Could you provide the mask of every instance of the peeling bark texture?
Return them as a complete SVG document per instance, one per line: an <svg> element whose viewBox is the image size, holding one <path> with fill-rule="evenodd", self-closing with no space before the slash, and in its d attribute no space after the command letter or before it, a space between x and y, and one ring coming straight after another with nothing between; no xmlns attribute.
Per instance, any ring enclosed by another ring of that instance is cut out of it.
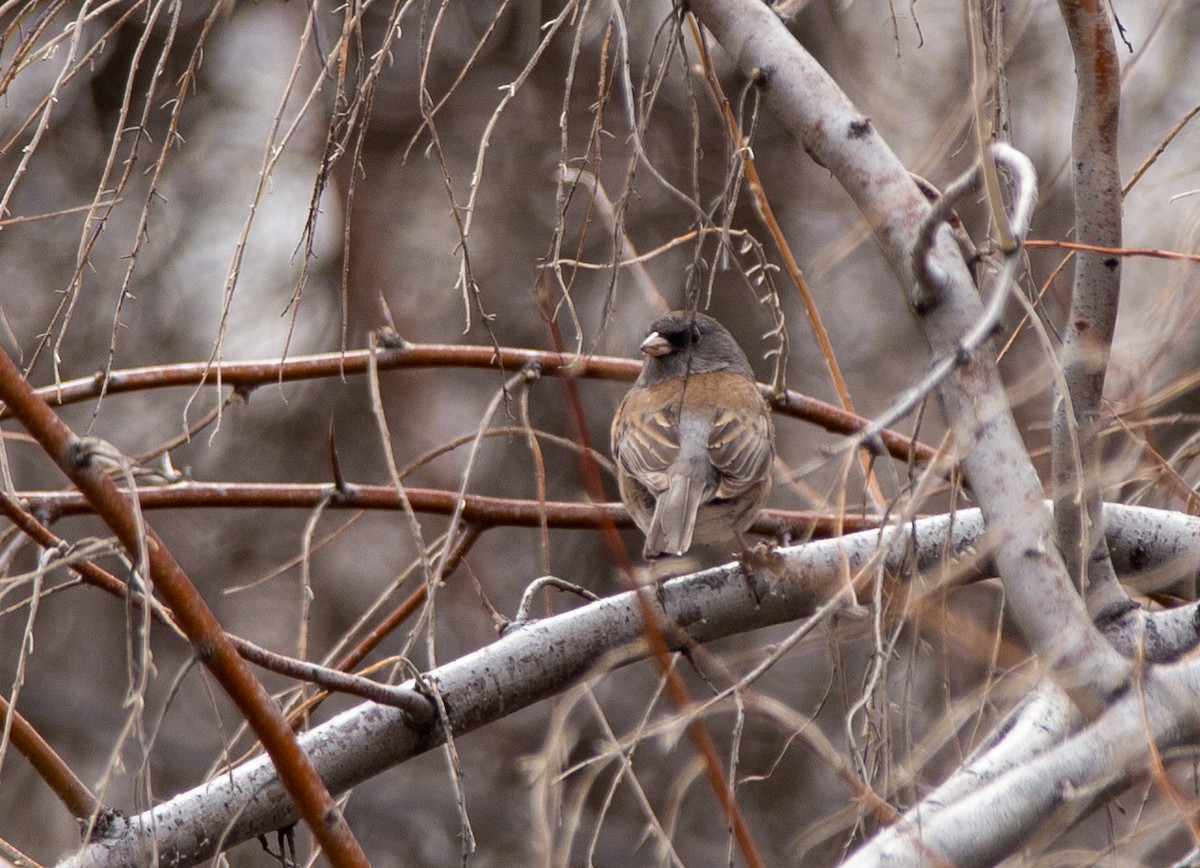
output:
<svg viewBox="0 0 1200 868"><path fill-rule="evenodd" d="M1097 253L1079 252L1076 256L1071 311L1065 331L1061 362L1069 402L1058 396L1052 428L1052 451L1056 524L1060 545L1070 573L1085 590L1093 617L1128 603L1118 582L1101 534L1094 531L1101 526L1102 471L1098 438L1100 408L1118 309L1121 275L1120 260ZM1074 53L1077 88L1072 149L1076 241L1115 249L1122 245L1122 193L1117 151L1120 99L1120 72L1108 9L1100 0L1060 0L1059 4Z"/></svg>
<svg viewBox="0 0 1200 868"><path fill-rule="evenodd" d="M995 547L995 558L1012 611L1024 635L1046 664L1061 671L1076 699L1096 711L1103 696L1123 687L1130 667L1092 625L1082 599L1073 586L1055 542L1054 520L1042 500L1042 486L1019 434L998 375L992 346L987 342L940 387L938 396L962 454L962 466L987 522ZM773 72L763 92L768 105L818 162L835 176L866 217L882 252L902 282L911 303L919 295L912 257L922 222L931 207L902 164L873 127L853 136L845 133L864 117L819 64L802 48L767 5L751 0L698 0L689 6L748 77L768 66ZM931 265L944 274L946 291L918 322L936 358L957 352L960 340L984 314L979 296L949 228L943 226L930 253ZM1033 560L1024 554L1032 548L1042 554Z"/></svg>

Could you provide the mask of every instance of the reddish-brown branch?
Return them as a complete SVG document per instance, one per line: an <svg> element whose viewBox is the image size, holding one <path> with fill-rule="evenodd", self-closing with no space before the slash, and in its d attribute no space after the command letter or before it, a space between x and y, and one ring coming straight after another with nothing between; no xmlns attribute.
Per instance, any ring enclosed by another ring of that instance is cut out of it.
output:
<svg viewBox="0 0 1200 868"><path fill-rule="evenodd" d="M1025 240L1025 246L1032 248L1043 248L1062 249L1079 252L1090 252L1104 255L1125 257L1140 256L1200 263L1200 254L1166 250L1144 247L1109 247L1098 245L1058 240L1044 239L1040 240Z"/></svg>
<svg viewBox="0 0 1200 868"><path fill-rule="evenodd" d="M13 745L30 763L42 779L46 782L75 818L86 819L95 815L100 807L100 803L87 787L27 720L8 704L4 697L0 695L0 721L7 716L11 718L10 738Z"/></svg>
<svg viewBox="0 0 1200 868"><path fill-rule="evenodd" d="M212 363L198 362L159 365L111 371L107 378L101 373L37 389L37 394L54 407L100 396L162 388L221 384L248 391L266 384L366 374L371 350L357 350L290 357L286 359ZM596 356L563 355L551 352L506 348L497 353L494 347L477 345L414 344L405 342L401 346L376 348L377 364L380 371L410 368L453 367L517 371L528 365L537 365L543 375L560 376L565 374L580 377L613 381L632 381L641 367L637 360ZM0 413L0 418L6 418L10 412L5 407Z"/></svg>
<svg viewBox="0 0 1200 868"><path fill-rule="evenodd" d="M161 388L223 384L247 392L265 384L366 374L370 350L354 350L345 352L298 356L286 359L239 362L170 364L112 371L106 378L102 373L36 389L36 394L53 406L70 404L101 396ZM439 367L458 367L516 371L527 365L536 365L542 375L630 382L637 377L641 364L638 360L600 356L583 356L503 347L498 354L493 347L406 343L399 347L381 347L376 350L379 370ZM790 391L781 397L775 397L769 384L759 386L771 401L776 413L812 422L832 433L852 436L868 426L870 420L825 402ZM936 451L931 446L913 441L895 432L886 431L880 436L889 453L898 460L931 461ZM12 414L9 408L0 403L0 421Z"/></svg>
<svg viewBox="0 0 1200 868"><path fill-rule="evenodd" d="M189 482L137 488L142 510L201 508L291 508L312 509L328 499L331 485L323 483L255 483ZM635 527L623 504L528 500L469 494L462 496L462 520L486 528L503 526L540 527L544 517L548 527L558 529L600 529L606 527L625 529ZM764 509L750 531L767 536L824 537L878 527L878 521L869 518L804 511ZM405 508L394 487L387 485L356 485L348 487L326 503L326 509L399 510ZM53 519L94 512L88 500L76 491L29 492L16 495L32 510ZM452 515L460 498L457 492L438 489L406 488L405 493L415 512Z"/></svg>
<svg viewBox="0 0 1200 868"><path fill-rule="evenodd" d="M197 656L239 708L271 758L286 789L333 865L368 866L368 861L333 800L272 698L240 657L217 620L165 544L133 509L128 496L117 488L85 441L81 441L34 391L7 353L0 352L0 395L9 409L61 470L84 495L135 559L144 548L148 577L191 642Z"/></svg>

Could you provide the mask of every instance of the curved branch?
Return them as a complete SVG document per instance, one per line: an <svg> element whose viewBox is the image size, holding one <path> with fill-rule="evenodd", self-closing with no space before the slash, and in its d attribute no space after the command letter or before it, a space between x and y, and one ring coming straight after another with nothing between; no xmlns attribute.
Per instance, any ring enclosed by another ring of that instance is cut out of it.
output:
<svg viewBox="0 0 1200 868"><path fill-rule="evenodd" d="M993 161L1007 169L1014 182L1012 213L1004 232L1015 241L1011 247L1002 251L1003 261L999 274L995 279L990 300L980 318L960 340L953 354L938 359L927 373L850 442L856 445L872 440L913 409L947 379L960 364L966 364L977 349L995 333L1010 295L1037 194L1037 177L1032 163L1024 154L1002 143L994 143L989 150ZM948 188L920 225L914 256L914 267L922 296L918 308L944 290L945 278L927 256L933 248L940 228L946 222L958 201L978 186L982 173L978 164Z"/></svg>
<svg viewBox="0 0 1200 868"><path fill-rule="evenodd" d="M746 566L735 563L665 582L657 598L661 632L674 649L812 615L845 589L845 575L862 573L882 555L885 569L906 577L915 571L943 568L947 574L987 571L985 552L992 549L978 509L778 550L747 579ZM422 682L434 683L442 697L454 736L467 733L560 692L579 681L647 656L641 610L634 590L550 618L521 624L493 643L401 686L418 691ZM185 866L211 857L219 843L228 847L294 821L296 814L266 760L256 758L141 815L63 863L64 867L138 863L153 845L161 861ZM441 743L442 734L415 724L400 711L365 702L300 737L303 746L333 791L340 792ZM1144 569L1173 567L1194 572L1200 564L1200 519L1143 508L1116 507L1108 512L1124 529L1114 529L1114 550ZM1153 538L1146 533L1151 527L1168 528ZM874 591L868 586L861 591L867 602Z"/></svg>
<svg viewBox="0 0 1200 868"><path fill-rule="evenodd" d="M84 820L97 814L104 807L83 781L78 778L69 766L40 734L35 727L0 695L0 720L9 721L11 728L9 735L11 742L33 767L37 773L48 785L74 818Z"/></svg>
<svg viewBox="0 0 1200 868"><path fill-rule="evenodd" d="M944 276L943 291L932 299L919 290L913 259L921 224L931 207L894 153L826 72L798 43L768 6L751 0L692 0L690 7L747 76L758 82L769 105L818 163L830 171L856 203L871 227L885 257L900 278L935 358L953 356L962 337L981 320L983 314L975 286L948 227L941 229L929 254L931 267ZM1096 630L1055 546L1053 519L1042 501L1042 486L1016 425L990 349L986 343L955 369L938 391L959 451L965 475L995 537L995 558L1011 609L1022 632L1040 656L1090 711L1100 710L1105 697L1126 687L1132 667Z"/></svg>
<svg viewBox="0 0 1200 868"><path fill-rule="evenodd" d="M973 787L966 794L940 788L904 815L903 821L883 831L844 864L856 868L884 864L891 866L921 866L929 864L930 852L958 866L994 866L1025 845L1047 824L1066 825L1072 816L1106 794L1146 774L1154 753L1194 741L1198 733L1193 700L1200 688L1200 660L1192 658L1144 672L1144 682L1116 699L1092 724L1061 741L1046 739L1044 734L1059 735L1078 721L1062 696L1036 695L1033 704L1043 717L1025 717L1013 735L1034 738L1034 756L991 770L981 764L964 775Z"/></svg>
<svg viewBox="0 0 1200 868"><path fill-rule="evenodd" d="M1131 605L1117 583L1099 528L1103 482L1099 450L1100 406L1115 326L1120 293L1121 257L1081 251L1077 255L1071 308L1064 334L1062 365L1068 399L1060 396L1055 408L1051 439L1056 525L1060 545L1070 573L1086 592L1089 608L1095 617ZM1075 241L1114 249L1121 246L1122 191L1117 152L1120 99L1120 70L1107 7L1096 0L1060 0L1059 4L1074 53L1077 88L1072 149L1075 208Z"/></svg>

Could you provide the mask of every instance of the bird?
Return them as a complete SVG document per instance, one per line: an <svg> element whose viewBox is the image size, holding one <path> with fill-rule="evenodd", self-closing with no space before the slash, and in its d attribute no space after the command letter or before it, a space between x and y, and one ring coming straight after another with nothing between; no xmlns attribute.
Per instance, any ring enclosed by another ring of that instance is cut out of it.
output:
<svg viewBox="0 0 1200 868"><path fill-rule="evenodd" d="M646 560L686 554L694 543L708 543L737 538L753 523L771 490L774 452L774 429L769 406L758 389L750 363L733 336L716 320L700 312L679 310L663 314L652 321L639 348L646 357L641 373L616 410L609 435L622 502L646 537L642 554Z"/></svg>

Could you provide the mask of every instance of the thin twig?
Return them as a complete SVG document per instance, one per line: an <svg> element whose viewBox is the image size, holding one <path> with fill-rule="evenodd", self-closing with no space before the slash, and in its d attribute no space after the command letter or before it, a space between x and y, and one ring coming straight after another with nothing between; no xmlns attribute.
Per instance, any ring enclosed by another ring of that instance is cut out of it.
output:
<svg viewBox="0 0 1200 868"><path fill-rule="evenodd" d="M596 594L572 582L551 575L547 575L534 580L524 591L516 616L503 630L522 624L532 619L530 614L536 595L545 588L552 587L562 591L574 594L593 602L600 599Z"/></svg>
<svg viewBox="0 0 1200 868"><path fill-rule="evenodd" d="M344 692L405 710L419 723L428 721L430 713L428 701L411 693L337 670L271 652L241 637L226 632L227 637L243 658L273 672L313 683L329 692ZM155 621L186 639L170 614L153 598L136 589L130 589L129 585L91 561L69 558L61 561L80 577L85 583L121 599L127 599L134 608L142 609L149 601L151 614ZM54 534L16 499L0 491L0 511L17 527L44 550L65 551L68 543Z"/></svg>
<svg viewBox="0 0 1200 868"><path fill-rule="evenodd" d="M429 589L427 583L422 583L403 601L373 627L370 632L340 658L332 667L340 671L348 671L357 667L363 659L400 625L406 621L424 602ZM453 572L484 530L482 525L468 522L460 533L443 564L443 579Z"/></svg>
<svg viewBox="0 0 1200 868"><path fill-rule="evenodd" d="M1031 248L1055 248L1079 252L1087 252L1114 257L1144 257L1200 263L1200 254L1143 247L1108 247L1100 245L1052 239L1028 239L1024 244Z"/></svg>

